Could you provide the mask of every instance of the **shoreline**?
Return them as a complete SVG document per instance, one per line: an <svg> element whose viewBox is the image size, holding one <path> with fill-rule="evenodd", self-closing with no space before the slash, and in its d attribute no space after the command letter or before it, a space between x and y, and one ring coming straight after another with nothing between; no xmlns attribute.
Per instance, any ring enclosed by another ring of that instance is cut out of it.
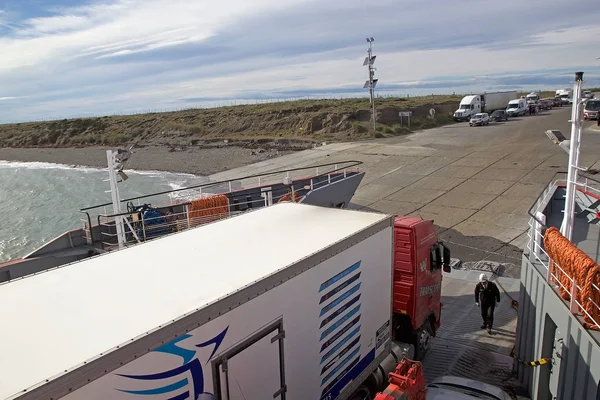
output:
<svg viewBox="0 0 600 400"><path fill-rule="evenodd" d="M140 148L134 148L134 154L127 163L126 169L144 171L154 171L191 174L201 176L206 176L255 163L294 152L274 149L252 149L235 146L208 148L189 147L175 150L166 146L148 146ZM99 147L67 148L0 148L0 160L12 162L40 162L65 165L76 167L107 168L106 150L114 147Z"/></svg>

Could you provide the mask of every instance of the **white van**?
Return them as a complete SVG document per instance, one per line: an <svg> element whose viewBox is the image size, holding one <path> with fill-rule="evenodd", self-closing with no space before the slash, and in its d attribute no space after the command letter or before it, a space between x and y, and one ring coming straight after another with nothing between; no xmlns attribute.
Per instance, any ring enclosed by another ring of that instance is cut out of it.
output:
<svg viewBox="0 0 600 400"><path fill-rule="evenodd" d="M506 109L507 116L514 117L521 116L526 114L528 110L527 100L523 98L519 99L510 100Z"/></svg>

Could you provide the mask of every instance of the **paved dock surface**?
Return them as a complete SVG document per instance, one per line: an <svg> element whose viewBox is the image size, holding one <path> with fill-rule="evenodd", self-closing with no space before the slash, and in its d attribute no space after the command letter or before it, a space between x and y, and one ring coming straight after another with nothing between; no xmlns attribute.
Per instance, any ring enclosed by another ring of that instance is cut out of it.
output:
<svg viewBox="0 0 600 400"><path fill-rule="evenodd" d="M269 160L210 176L215 181L285 169L352 160L362 161L366 174L349 207L401 215L412 215L434 220L441 238L451 244L454 257L470 261L487 259L520 265L521 252L526 245L529 219L527 212L541 191L558 171L566 171L568 155L546 137L545 130L558 128L568 138L570 134L570 106L543 112L537 115L514 118L508 121L480 127L469 127L466 122L419 132L410 135L352 143L335 143ZM587 122L582 145L585 149L582 155L582 165L600 167L600 132L594 129L594 122ZM519 277L519 270L506 271L506 276Z"/></svg>
<svg viewBox="0 0 600 400"><path fill-rule="evenodd" d="M491 336L481 328L480 312L474 302L473 293L479 271L457 270L445 275L442 288L443 302L442 325L423 364L427 380L446 374L470 377L506 388L519 388L519 383L512 375L513 360L510 355L515 339L517 312L511 305L510 297L518 300L521 254L527 243L528 211L541 191L559 171L566 171L568 155L546 137L545 130L558 129L568 138L570 134L570 106L483 127L471 127L464 123L424 131L405 136L360 142L331 144L211 176L215 181L285 169L351 160L362 161L366 175L350 206L354 208L433 219L441 238L451 245L453 256L465 261L487 260L503 263L498 278L507 293L502 292L502 300L495 313L495 328ZM600 132L594 121L585 123L582 145L581 165L600 169Z"/></svg>

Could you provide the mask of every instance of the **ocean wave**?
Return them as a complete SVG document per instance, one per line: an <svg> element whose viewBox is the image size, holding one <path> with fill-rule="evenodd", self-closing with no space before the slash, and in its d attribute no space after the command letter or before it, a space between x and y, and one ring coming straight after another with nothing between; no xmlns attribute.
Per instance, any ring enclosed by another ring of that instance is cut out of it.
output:
<svg viewBox="0 0 600 400"><path fill-rule="evenodd" d="M88 172L107 172L109 168L105 167L101 168L84 166L74 164L70 165L65 164L42 162L30 162L14 161L0 160L0 168L10 168L41 169L73 170ZM163 171L151 170L123 169L128 174L165 178L171 176L177 176L189 178L203 178L203 176L186 173L182 173Z"/></svg>
<svg viewBox="0 0 600 400"><path fill-rule="evenodd" d="M12 161L0 160L0 168L13 168L36 169L50 169L67 170L71 170L75 169L81 171L107 171L107 168L102 169L98 168L80 166L72 165L61 164L42 162L30 162Z"/></svg>
<svg viewBox="0 0 600 400"><path fill-rule="evenodd" d="M36 162L0 161L0 201L0 214L4 216L3 222L0 226L0 262L27 254L68 230L82 227L80 208L111 202L110 197L107 169L71 166L63 164ZM209 181L205 178L192 175L157 171L144 171L126 170L130 178L119 185L120 197L126 199L200 184ZM156 203L155 205L169 205L169 197L164 194L157 197L151 197L142 201ZM175 193L176 198L180 192L186 194L191 192L180 191Z"/></svg>

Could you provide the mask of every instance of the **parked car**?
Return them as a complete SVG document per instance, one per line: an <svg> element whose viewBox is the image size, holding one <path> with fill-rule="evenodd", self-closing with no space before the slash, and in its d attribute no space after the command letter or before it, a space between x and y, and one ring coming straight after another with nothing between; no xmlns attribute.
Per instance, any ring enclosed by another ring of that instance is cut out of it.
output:
<svg viewBox="0 0 600 400"><path fill-rule="evenodd" d="M551 110L552 108L552 104L551 100L547 99L543 99L539 101L538 106L541 110Z"/></svg>
<svg viewBox="0 0 600 400"><path fill-rule="evenodd" d="M477 399L496 400L507 400L511 399L510 395L503 390L496 386L470 379L452 376L443 376L432 381L426 387L426 396L427 400L473 400Z"/></svg>
<svg viewBox="0 0 600 400"><path fill-rule="evenodd" d="M490 118L488 113L476 113L471 119L469 123L470 125L471 126L488 125L490 121Z"/></svg>
<svg viewBox="0 0 600 400"><path fill-rule="evenodd" d="M491 114L490 119L497 122L506 121L508 120L508 115L506 111L504 110L496 110Z"/></svg>
<svg viewBox="0 0 600 400"><path fill-rule="evenodd" d="M588 100L585 105L584 110L584 119L587 120L596 120L599 118L600 108L600 100L594 99L592 100Z"/></svg>
<svg viewBox="0 0 600 400"><path fill-rule="evenodd" d="M559 97L554 97L553 101L552 102L553 107L562 107L564 105L562 99Z"/></svg>

